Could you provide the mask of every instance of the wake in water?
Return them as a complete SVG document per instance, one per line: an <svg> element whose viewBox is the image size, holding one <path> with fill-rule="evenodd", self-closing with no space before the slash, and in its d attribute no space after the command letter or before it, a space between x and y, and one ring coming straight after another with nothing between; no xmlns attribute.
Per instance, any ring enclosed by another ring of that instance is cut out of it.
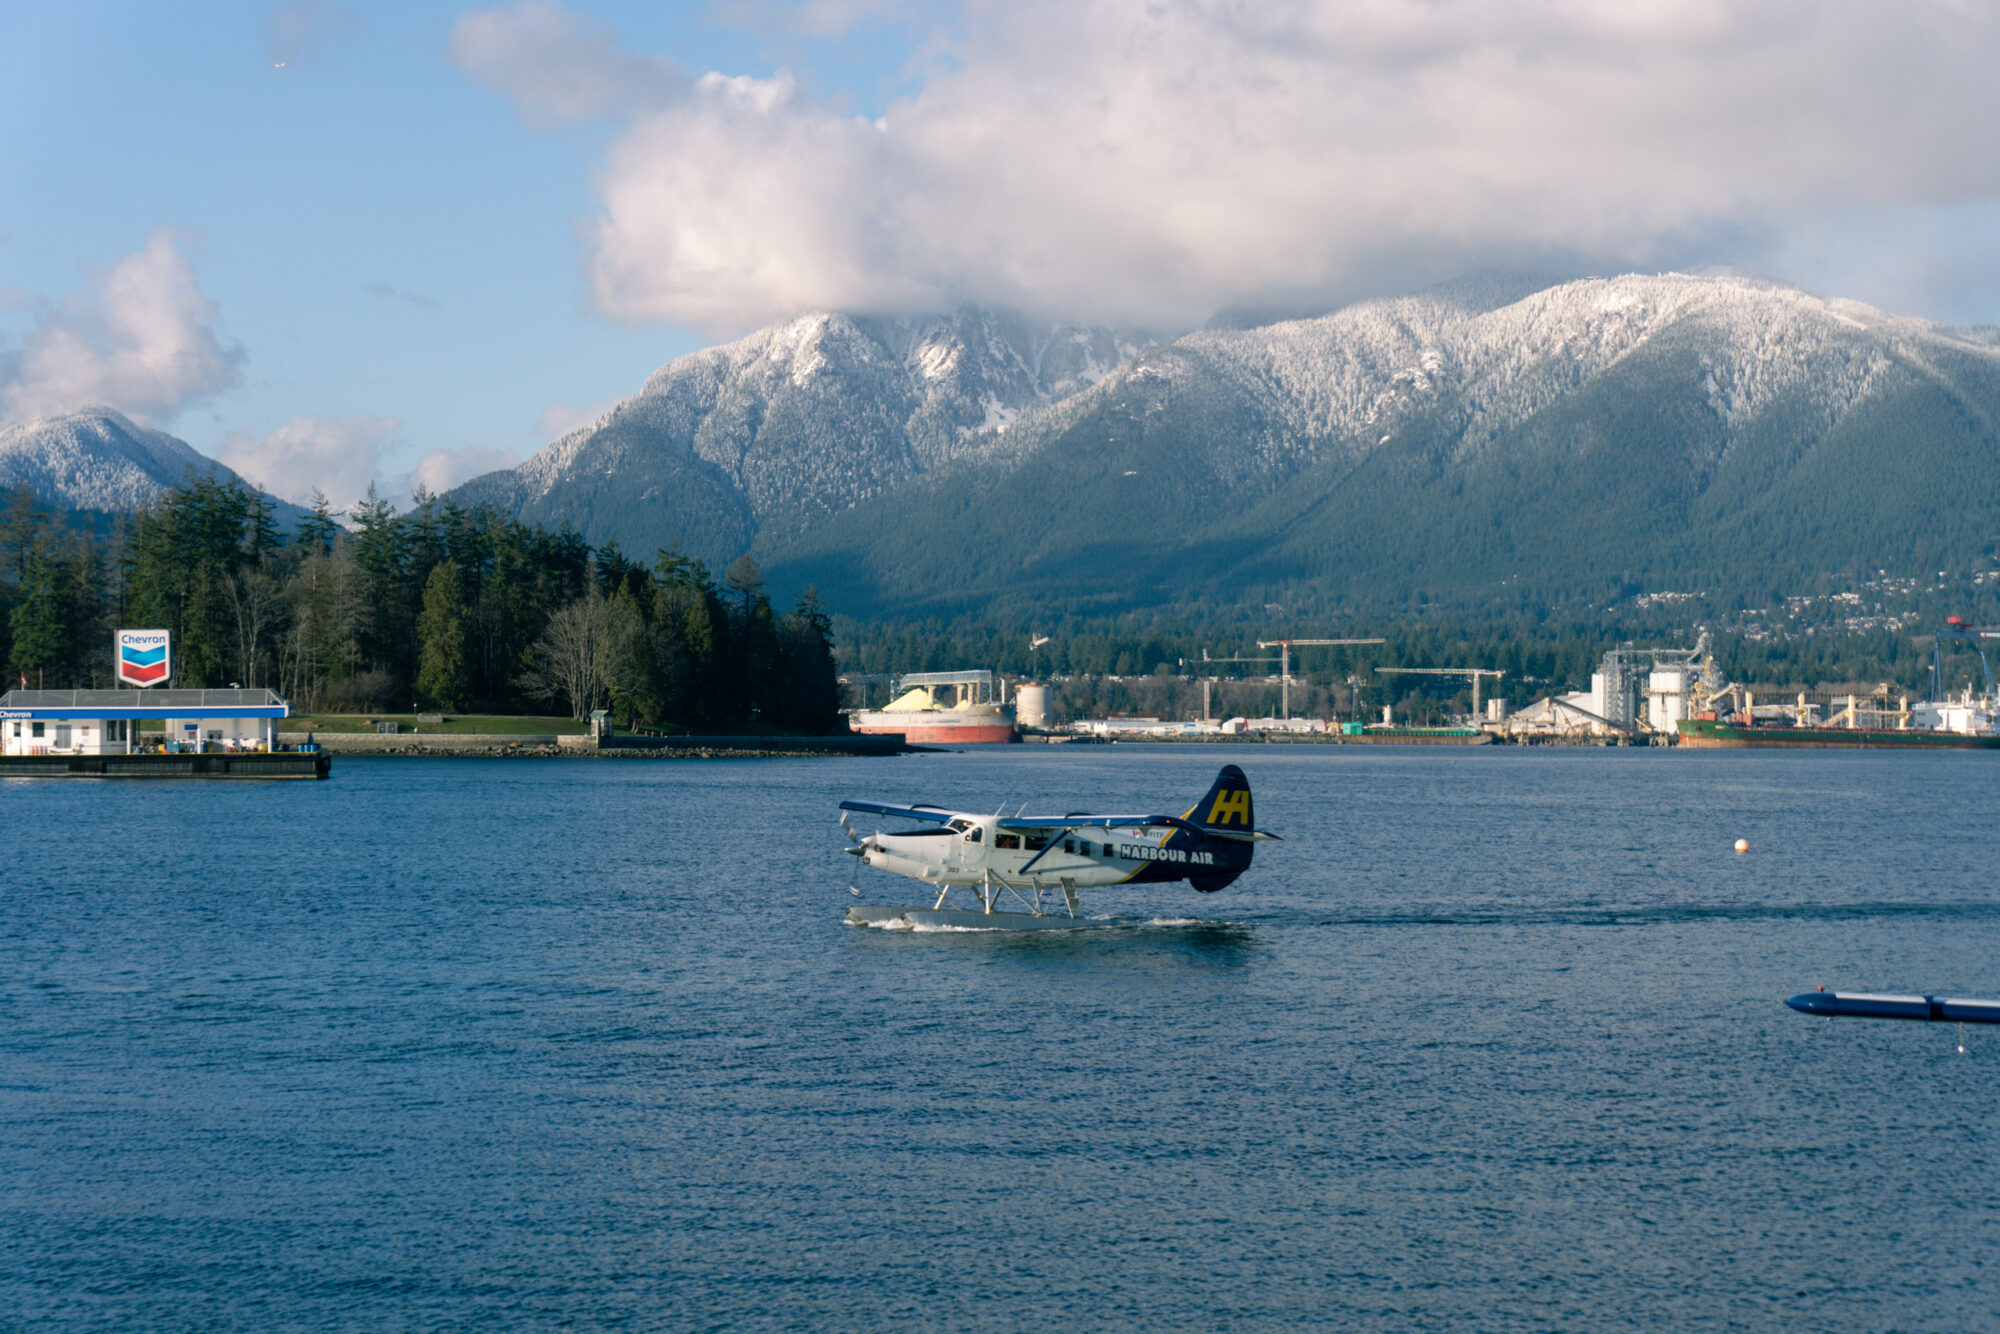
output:
<svg viewBox="0 0 2000 1334"><path fill-rule="evenodd" d="M1315 926L1490 926L1515 925L1614 926L1670 924L1680 922L1782 920L1813 921L1851 921L1893 918L1987 921L2000 920L2000 903L1965 903L1852 902L1843 904L1801 903L1674 904L1653 906L1598 906L1567 908L1524 907L1517 911L1502 909L1487 911L1417 911L1303 916L1299 924Z"/></svg>
<svg viewBox="0 0 2000 1334"><path fill-rule="evenodd" d="M935 934L1010 935L1060 933L1089 930L1200 929L1242 929L1241 923L1181 917L1121 918L1106 913L1073 920L1073 924L1026 929L1002 925L990 926L950 923L913 922L901 917L879 920L858 921L848 918L846 924L854 927L916 934Z"/></svg>

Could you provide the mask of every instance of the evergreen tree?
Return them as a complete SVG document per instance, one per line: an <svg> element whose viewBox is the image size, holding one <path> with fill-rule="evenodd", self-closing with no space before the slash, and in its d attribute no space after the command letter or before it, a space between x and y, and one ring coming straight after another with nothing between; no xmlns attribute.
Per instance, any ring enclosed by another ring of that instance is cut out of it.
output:
<svg viewBox="0 0 2000 1334"><path fill-rule="evenodd" d="M310 515L299 524L295 544L304 551L316 551L329 555L341 530L332 513L329 501L322 491L316 488L312 491Z"/></svg>
<svg viewBox="0 0 2000 1334"><path fill-rule="evenodd" d="M408 526L371 483L366 498L351 511L356 530L349 539L361 585L361 593L371 612L363 646L366 658L380 670L409 681L408 660L414 617L408 575Z"/></svg>
<svg viewBox="0 0 2000 1334"><path fill-rule="evenodd" d="M251 498L238 486L190 476L187 481L132 518L126 548L126 617L128 624L169 630L175 637L176 676L183 685L202 687L224 684L238 660L238 625L227 583L254 558L255 531Z"/></svg>
<svg viewBox="0 0 2000 1334"><path fill-rule="evenodd" d="M31 490L24 484L13 487L8 496L4 514L0 514L0 559L4 559L7 576L16 588L26 583L29 560L48 524L48 513L38 505Z"/></svg>
<svg viewBox="0 0 2000 1334"><path fill-rule="evenodd" d="M839 711L840 703L833 646L832 623L814 585L803 589L792 612L787 615L781 628L778 672L782 685L782 709L778 720L788 731L812 736L844 729Z"/></svg>
<svg viewBox="0 0 2000 1334"><path fill-rule="evenodd" d="M11 617L11 654L15 666L28 676L36 688L61 687L64 671L71 661L74 610L71 604L70 572L62 558L45 544L36 544L29 553ZM48 679L53 672L57 680Z"/></svg>
<svg viewBox="0 0 2000 1334"><path fill-rule="evenodd" d="M462 710L470 697L470 667L467 648L466 610L463 584L457 564L448 560L435 565L425 585L423 607L419 618L420 660L417 684L419 694L447 712Z"/></svg>
<svg viewBox="0 0 2000 1334"><path fill-rule="evenodd" d="M71 542L65 565L68 587L63 600L69 619L67 636L70 658L65 676L72 688L110 687L115 680L111 663L113 626L109 617L107 564L103 551L88 534L78 534Z"/></svg>

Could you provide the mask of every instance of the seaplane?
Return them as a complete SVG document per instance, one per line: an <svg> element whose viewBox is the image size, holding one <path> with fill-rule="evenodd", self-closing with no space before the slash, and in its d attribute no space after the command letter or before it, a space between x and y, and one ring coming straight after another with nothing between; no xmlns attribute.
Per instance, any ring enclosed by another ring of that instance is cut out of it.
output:
<svg viewBox="0 0 2000 1334"><path fill-rule="evenodd" d="M1202 893L1223 889L1250 867L1255 844L1279 837L1255 827L1250 787L1240 767L1225 764L1207 793L1184 814L1003 814L979 814L920 803L907 805L861 800L840 802L840 822L850 842L847 851L865 865L937 886L937 896L928 908L851 905L846 918L853 925L909 930L951 928L1013 930L1081 927L1100 921L1080 914L1079 890L1111 886L1185 880ZM893 832L856 833L851 817L856 813L890 817L916 826Z"/></svg>

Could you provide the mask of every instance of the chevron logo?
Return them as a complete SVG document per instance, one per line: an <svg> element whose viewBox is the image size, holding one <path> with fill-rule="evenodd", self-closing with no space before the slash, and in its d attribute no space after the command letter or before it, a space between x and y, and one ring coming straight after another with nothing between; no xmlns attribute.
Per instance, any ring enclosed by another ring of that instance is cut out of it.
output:
<svg viewBox="0 0 2000 1334"><path fill-rule="evenodd" d="M163 631L119 631L117 645L116 675L121 682L140 687L155 685L169 678L171 671L168 634Z"/></svg>

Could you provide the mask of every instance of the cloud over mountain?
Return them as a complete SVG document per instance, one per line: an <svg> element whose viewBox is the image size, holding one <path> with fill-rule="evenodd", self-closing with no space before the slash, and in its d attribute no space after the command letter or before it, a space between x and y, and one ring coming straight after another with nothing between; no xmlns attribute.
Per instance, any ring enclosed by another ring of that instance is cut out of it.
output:
<svg viewBox="0 0 2000 1334"><path fill-rule="evenodd" d="M219 453L221 461L259 486L283 498L302 505L311 503L313 491L320 490L336 509L343 509L362 499L381 473L382 452L391 444L400 423L390 418L361 415L341 418L299 416L262 438L244 430L230 434Z"/></svg>
<svg viewBox="0 0 2000 1334"><path fill-rule="evenodd" d="M734 331L811 308L900 311L978 300L1069 317L1173 324L1225 308L1381 289L1485 266L1682 261L1725 235L1734 254L1776 252L1786 231L1840 210L1951 207L2000 195L2000 165L1979 128L2000 119L2000 25L1986 8L1942 0L1887 6L1861 0L1570 0L1504 7L1464 0L1200 0L967 3L921 42L914 90L869 120L814 101L783 71L769 78L700 75L619 49L607 34L545 1L466 16L453 38L454 57L543 123L604 116L620 126L599 170L599 210L583 229L592 300L609 317Z"/></svg>
<svg viewBox="0 0 2000 1334"><path fill-rule="evenodd" d="M222 334L217 305L199 288L193 267L172 231L157 229L144 248L120 260L95 278L93 296L59 303L37 302L31 327L16 346L0 345L0 427L100 404L107 405L141 420L169 419L183 407L234 386L240 380L244 351Z"/></svg>

